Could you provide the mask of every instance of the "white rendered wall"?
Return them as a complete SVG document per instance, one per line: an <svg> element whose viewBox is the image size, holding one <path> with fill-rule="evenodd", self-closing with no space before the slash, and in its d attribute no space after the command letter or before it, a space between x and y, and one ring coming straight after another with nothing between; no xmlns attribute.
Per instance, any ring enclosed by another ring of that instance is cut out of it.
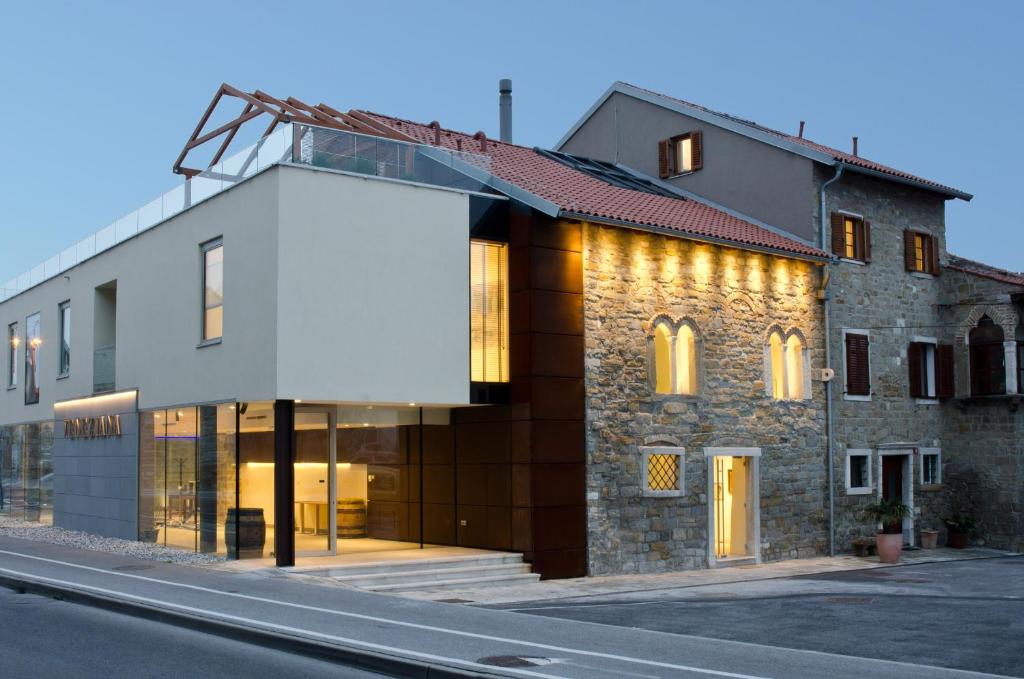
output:
<svg viewBox="0 0 1024 679"><path fill-rule="evenodd" d="M277 397L348 402L440 404L467 404L469 390L469 197L462 193L283 166L280 170L280 223L278 249Z"/></svg>

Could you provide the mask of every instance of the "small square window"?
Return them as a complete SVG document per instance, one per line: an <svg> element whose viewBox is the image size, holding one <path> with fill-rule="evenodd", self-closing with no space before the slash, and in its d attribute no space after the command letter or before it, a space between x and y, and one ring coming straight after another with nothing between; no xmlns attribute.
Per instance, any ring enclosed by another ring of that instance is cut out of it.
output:
<svg viewBox="0 0 1024 679"><path fill-rule="evenodd" d="M653 497L677 497L683 495L684 449L675 447L658 447L641 447L642 459L641 471L643 495Z"/></svg>
<svg viewBox="0 0 1024 679"><path fill-rule="evenodd" d="M941 478L941 450L927 448L920 451L920 481L921 485L939 485L942 483Z"/></svg>
<svg viewBox="0 0 1024 679"><path fill-rule="evenodd" d="M846 493L852 495L859 494L869 494L872 490L871 450L851 449L847 451L846 466Z"/></svg>

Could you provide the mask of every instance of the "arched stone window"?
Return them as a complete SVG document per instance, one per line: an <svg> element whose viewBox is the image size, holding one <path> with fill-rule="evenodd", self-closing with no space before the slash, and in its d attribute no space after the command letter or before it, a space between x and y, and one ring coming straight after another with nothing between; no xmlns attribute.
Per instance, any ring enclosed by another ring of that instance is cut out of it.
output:
<svg viewBox="0 0 1024 679"><path fill-rule="evenodd" d="M968 336L970 367L971 394L977 396L1006 394L1006 382L1004 338L1003 330L986 314L971 331Z"/></svg>
<svg viewBox="0 0 1024 679"><path fill-rule="evenodd" d="M766 391L774 400L803 400L809 398L809 355L805 341L799 332L793 329L785 333L779 328L773 328L769 333L765 351Z"/></svg>
<svg viewBox="0 0 1024 679"><path fill-rule="evenodd" d="M688 321L673 322L665 317L660 317L653 323L653 331L649 337L649 366L650 380L656 393L665 394L696 395L699 389L699 341L693 325Z"/></svg>

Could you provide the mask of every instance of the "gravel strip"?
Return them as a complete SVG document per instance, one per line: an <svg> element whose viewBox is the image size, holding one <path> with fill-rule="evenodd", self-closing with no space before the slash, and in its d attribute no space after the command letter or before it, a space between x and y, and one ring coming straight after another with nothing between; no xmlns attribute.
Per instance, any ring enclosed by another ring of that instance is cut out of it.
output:
<svg viewBox="0 0 1024 679"><path fill-rule="evenodd" d="M62 545L94 551L125 555L146 560L192 565L206 565L224 562L226 558L219 556L192 552L165 546L102 536L0 516L0 536L5 536Z"/></svg>

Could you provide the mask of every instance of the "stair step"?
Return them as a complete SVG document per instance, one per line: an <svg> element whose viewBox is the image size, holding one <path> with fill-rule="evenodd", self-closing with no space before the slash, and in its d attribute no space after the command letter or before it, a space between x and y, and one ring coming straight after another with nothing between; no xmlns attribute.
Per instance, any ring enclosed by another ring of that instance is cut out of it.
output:
<svg viewBox="0 0 1024 679"><path fill-rule="evenodd" d="M448 557L411 559L406 561L388 561L370 562L348 565L321 567L295 568L293 572L309 575L336 577L379 574L394 574L446 568L481 566L515 565L524 563L521 553L501 553Z"/></svg>
<svg viewBox="0 0 1024 679"><path fill-rule="evenodd" d="M379 592L405 592L423 590L446 590L475 588L484 586L491 587L519 585L538 581L541 575L533 573L523 573L514 575L505 575L489 577L462 578L447 580L411 582L365 587L368 591Z"/></svg>
<svg viewBox="0 0 1024 679"><path fill-rule="evenodd" d="M437 581L476 577L492 577L523 574L529 574L531 570L529 564L521 563L463 566L432 568L412 571L394 572L385 571L369 573L335 575L330 577L335 581L359 587L369 587L378 585L397 584L406 582Z"/></svg>

